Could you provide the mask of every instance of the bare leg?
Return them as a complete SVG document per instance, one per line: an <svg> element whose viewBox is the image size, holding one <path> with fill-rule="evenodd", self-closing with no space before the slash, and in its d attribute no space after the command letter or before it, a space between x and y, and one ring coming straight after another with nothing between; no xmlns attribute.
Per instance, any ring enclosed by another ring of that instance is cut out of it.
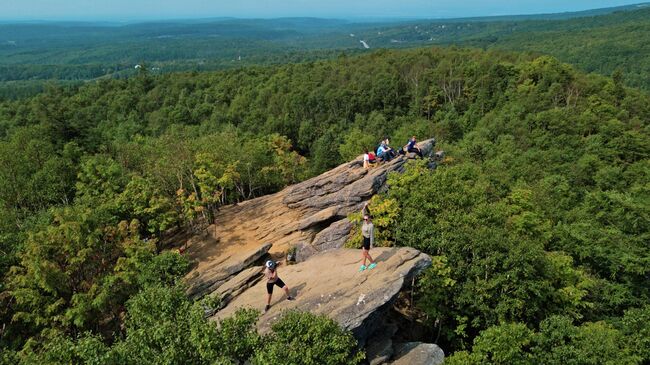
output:
<svg viewBox="0 0 650 365"><path fill-rule="evenodd" d="M290 297L290 293L289 292L290 290L288 286L286 284L283 289L284 289L285 292L287 297Z"/></svg>
<svg viewBox="0 0 650 365"><path fill-rule="evenodd" d="M369 251L365 250L364 249L364 253L368 260L369 260L371 264L375 262L374 261L370 254L369 255ZM364 265L365 263L365 257L364 259Z"/></svg>
<svg viewBox="0 0 650 365"><path fill-rule="evenodd" d="M367 256L367 252L366 250L362 248L362 254L363 262L363 266L367 265L366 264Z"/></svg>

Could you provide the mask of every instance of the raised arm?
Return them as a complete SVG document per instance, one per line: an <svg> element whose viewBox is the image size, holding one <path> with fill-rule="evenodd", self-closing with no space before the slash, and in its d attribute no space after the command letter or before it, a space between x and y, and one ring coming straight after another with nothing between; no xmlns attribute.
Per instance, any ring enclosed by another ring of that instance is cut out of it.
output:
<svg viewBox="0 0 650 365"><path fill-rule="evenodd" d="M363 207L362 210L362 216L368 215L369 216L370 216L370 212L368 207L369 203L370 202L366 202Z"/></svg>

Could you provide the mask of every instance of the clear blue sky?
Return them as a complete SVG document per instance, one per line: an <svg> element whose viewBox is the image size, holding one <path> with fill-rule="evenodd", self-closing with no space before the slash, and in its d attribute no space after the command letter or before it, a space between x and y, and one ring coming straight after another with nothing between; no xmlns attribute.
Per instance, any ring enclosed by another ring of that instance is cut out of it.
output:
<svg viewBox="0 0 650 365"><path fill-rule="evenodd" d="M230 16L235 17L261 17L265 18L295 16L332 17L343 18L368 17L424 17L431 18L546 13L583 10L639 3L644 0L628 1L604 0L156 0L0 0L0 19L9 20L15 19L28 20L126 20L176 18L197 18Z"/></svg>

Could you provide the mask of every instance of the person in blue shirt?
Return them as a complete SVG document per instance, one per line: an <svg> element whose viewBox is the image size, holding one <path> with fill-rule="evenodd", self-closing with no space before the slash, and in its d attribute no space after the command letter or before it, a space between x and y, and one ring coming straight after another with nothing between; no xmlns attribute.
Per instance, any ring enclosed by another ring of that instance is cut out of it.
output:
<svg viewBox="0 0 650 365"><path fill-rule="evenodd" d="M388 145L389 143L389 138L384 138L386 139L382 140L380 145L377 150L377 157L381 159L383 161L389 161L397 155L397 154L394 149L393 149Z"/></svg>
<svg viewBox="0 0 650 365"><path fill-rule="evenodd" d="M388 153L387 154L387 149L385 144L383 140L377 150L376 155L380 160L385 161L389 161L390 159L390 157Z"/></svg>

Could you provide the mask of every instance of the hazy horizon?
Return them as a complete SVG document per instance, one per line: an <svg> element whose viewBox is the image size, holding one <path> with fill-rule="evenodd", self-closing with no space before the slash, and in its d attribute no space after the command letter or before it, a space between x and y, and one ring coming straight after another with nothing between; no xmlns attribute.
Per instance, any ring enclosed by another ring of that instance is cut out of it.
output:
<svg viewBox="0 0 650 365"><path fill-rule="evenodd" d="M158 1L118 0L96 4L91 8L82 0L25 0L15 3L3 4L7 0L0 0L0 22L57 21L125 22L185 19L234 18L246 19L255 18L312 17L357 20L389 19L449 18L480 17L572 12L595 9L640 4L645 2L601 0L592 1L580 0L570 2L554 0L544 2L525 0L520 1L502 0L489 1L469 0L462 2L447 0L430 1L422 0L412 0L394 1L384 0L347 2L340 0L332 0L326 3L312 0L291 0L278 4L273 4L269 1L241 0L236 4L203 0L162 0Z"/></svg>

